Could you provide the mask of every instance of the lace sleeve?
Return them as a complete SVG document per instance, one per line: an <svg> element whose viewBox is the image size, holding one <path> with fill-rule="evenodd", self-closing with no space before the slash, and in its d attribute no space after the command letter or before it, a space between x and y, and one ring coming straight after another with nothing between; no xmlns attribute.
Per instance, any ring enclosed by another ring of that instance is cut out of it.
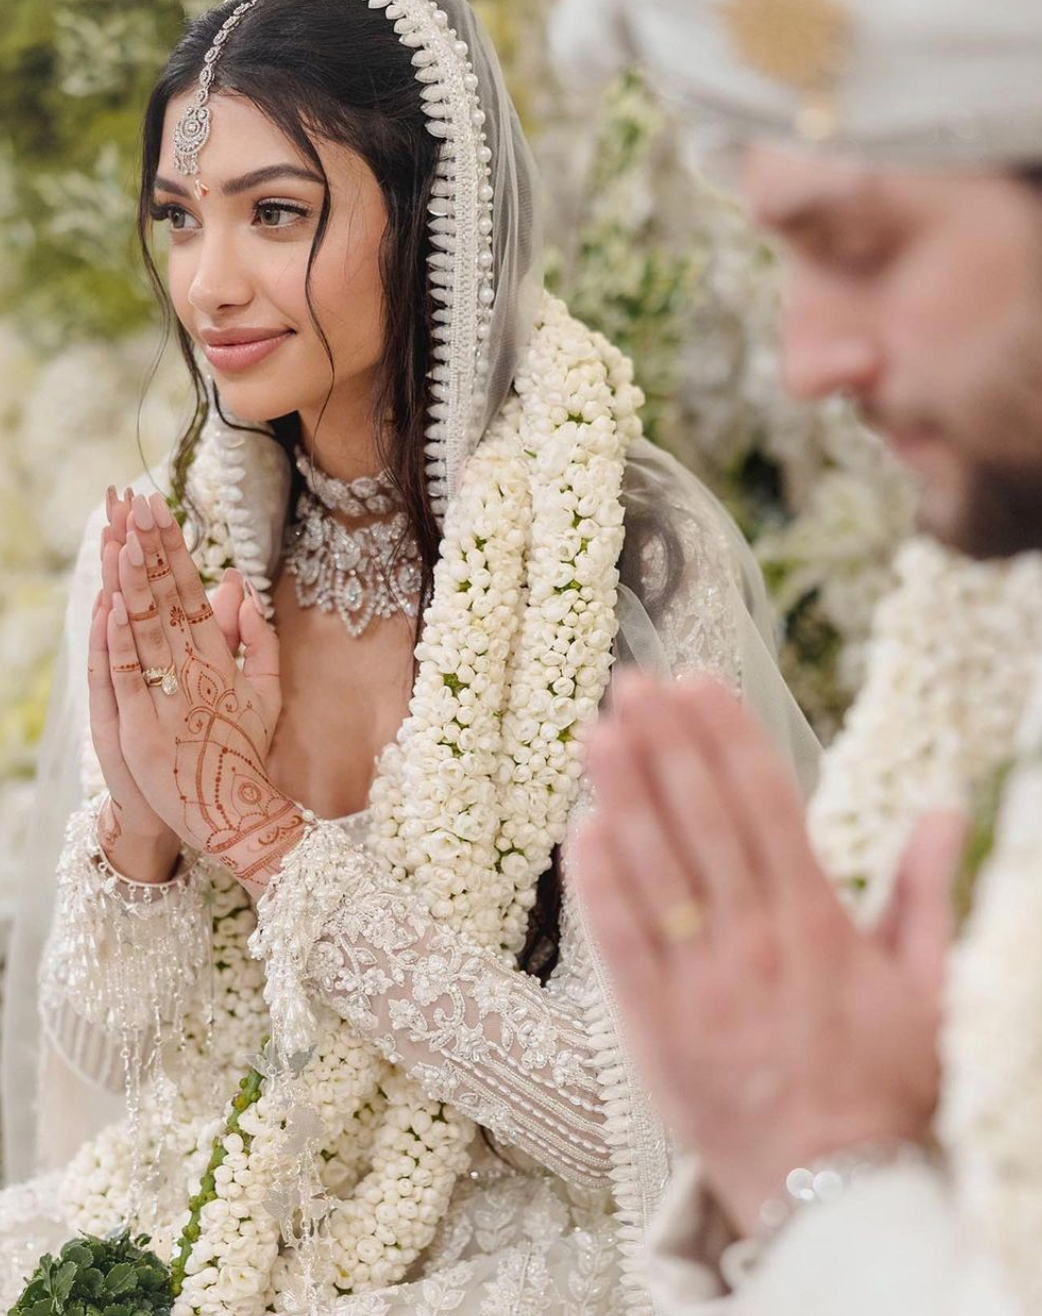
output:
<svg viewBox="0 0 1042 1316"><path fill-rule="evenodd" d="M201 870L183 860L171 882L156 886L126 882L105 869L96 837L98 799L72 816L58 870L56 914L40 968L41 1020L53 1044L74 1068L92 1081L114 1088L121 1084L126 1053L143 1054L152 1039L177 1030L209 951L209 920Z"/></svg>
<svg viewBox="0 0 1042 1316"><path fill-rule="evenodd" d="M405 1068L431 1098L450 1103L505 1142L526 1152L561 1177L583 1187L607 1187L613 1163L605 1139L595 1053L579 1009L506 962L436 922L415 898L381 881L375 866L336 824L317 824L284 864L276 886L260 901L255 951L268 960L268 985L277 984L271 1004L274 1036L305 985L377 1046L384 1056ZM305 1039L298 1033L290 1051Z"/></svg>

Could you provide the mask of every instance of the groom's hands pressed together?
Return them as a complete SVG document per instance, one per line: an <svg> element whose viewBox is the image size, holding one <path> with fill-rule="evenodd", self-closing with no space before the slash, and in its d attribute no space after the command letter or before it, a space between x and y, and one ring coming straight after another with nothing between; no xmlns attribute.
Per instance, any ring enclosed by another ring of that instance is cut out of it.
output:
<svg viewBox="0 0 1042 1316"><path fill-rule="evenodd" d="M615 710L590 737L588 762L597 804L575 838L571 869L613 977L631 1042L667 1123L701 1158L711 1185L740 1228L752 1233L764 1202L778 1194L790 1170L860 1144L927 1140L939 1086L937 1039L944 965L951 929L949 882L964 840L964 822L956 815L936 815L920 825L906 856L894 906L884 925L870 934L856 928L814 855L805 830L803 806L780 758L760 727L725 687L706 680L664 687L638 677L622 678Z"/></svg>

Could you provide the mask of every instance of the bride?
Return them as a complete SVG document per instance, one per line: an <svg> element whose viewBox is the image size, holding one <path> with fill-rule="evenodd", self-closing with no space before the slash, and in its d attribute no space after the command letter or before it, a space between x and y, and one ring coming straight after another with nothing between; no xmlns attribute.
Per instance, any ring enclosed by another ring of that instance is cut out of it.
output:
<svg viewBox="0 0 1042 1316"><path fill-rule="evenodd" d="M81 1230L101 1235L128 1221L174 1269L178 1312L603 1312L648 1309L640 1267L641 1231L668 1178L668 1146L621 1046L598 962L561 875L560 847L581 794L580 735L608 691L613 660L634 660L661 674L711 670L745 692L810 774L814 748L773 667L767 610L751 558L725 515L693 478L640 438L640 396L625 358L541 291L534 171L498 67L465 0L230 0L194 23L170 58L145 114L141 230L166 229L167 295L199 400L195 418L170 460L162 495L114 491L88 531L73 587L58 704L46 742L31 886L14 947L6 1077L8 1156L25 1181L0 1195L0 1302L11 1305L40 1257ZM35 1049L23 1012L44 930L50 924L41 970L38 1129L24 1096ZM52 910L40 867L64 837Z"/></svg>

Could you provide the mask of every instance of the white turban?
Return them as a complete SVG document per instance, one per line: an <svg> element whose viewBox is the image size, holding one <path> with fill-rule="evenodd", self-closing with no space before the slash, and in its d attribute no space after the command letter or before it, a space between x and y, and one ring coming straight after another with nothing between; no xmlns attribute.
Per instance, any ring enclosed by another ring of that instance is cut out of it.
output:
<svg viewBox="0 0 1042 1316"><path fill-rule="evenodd" d="M1042 164L1042 0L558 0L551 34L556 55L573 79L636 62L645 66L657 91L675 104L706 147L754 138L847 150L873 160L926 167Z"/></svg>

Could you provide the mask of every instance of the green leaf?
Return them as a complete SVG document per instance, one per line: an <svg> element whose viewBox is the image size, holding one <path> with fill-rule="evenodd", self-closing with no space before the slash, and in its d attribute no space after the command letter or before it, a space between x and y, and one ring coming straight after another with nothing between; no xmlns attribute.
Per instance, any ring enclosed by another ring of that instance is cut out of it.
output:
<svg viewBox="0 0 1042 1316"><path fill-rule="evenodd" d="M73 1262L78 1266L91 1265L93 1258L93 1254L89 1246L83 1240L73 1240L62 1249L61 1258L63 1262Z"/></svg>
<svg viewBox="0 0 1042 1316"><path fill-rule="evenodd" d="M106 1290L111 1294L117 1296L127 1293L135 1287L136 1281L136 1268L134 1264L129 1262L121 1262L112 1267L106 1276L104 1282Z"/></svg>
<svg viewBox="0 0 1042 1316"><path fill-rule="evenodd" d="M70 1296L77 1272L77 1263L73 1260L65 1260L53 1281L52 1285L54 1298L57 1302L64 1304L65 1300Z"/></svg>

